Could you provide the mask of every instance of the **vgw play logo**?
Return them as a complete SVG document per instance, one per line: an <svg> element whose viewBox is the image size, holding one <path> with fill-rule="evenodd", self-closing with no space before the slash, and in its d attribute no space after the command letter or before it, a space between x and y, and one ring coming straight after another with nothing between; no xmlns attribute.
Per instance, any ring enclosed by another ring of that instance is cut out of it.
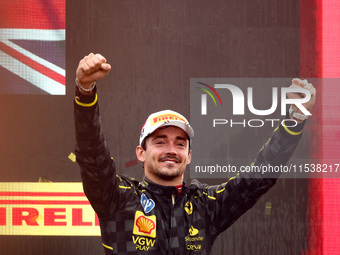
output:
<svg viewBox="0 0 340 255"><path fill-rule="evenodd" d="M246 96L238 86L230 84L214 84L214 86L201 82L195 82L200 85L195 87L204 92L201 96L201 115L203 116L208 114L208 102L207 96L208 94L214 103L215 107L219 106L226 108L227 106L223 106L221 96L224 93L230 93L232 97L232 112L234 116L241 116L245 115L245 99L247 99L247 105L249 112L257 116L268 116L274 113L277 109L279 104L278 99L280 96L280 101L281 115L285 117L286 113L287 105L295 105L304 115L308 116L313 115L302 105L311 99L311 92L301 87L283 87L279 89L278 87L272 87L271 100L271 105L269 109L256 109L254 106L254 102L253 87L247 87L247 92ZM217 119L217 118L213 120L213 126L230 124L231 127L238 125L253 127L262 127L266 123L271 123L273 128L280 119L258 119L260 118L246 120L236 121L232 119ZM290 119L281 120L282 125L289 127L293 127L297 125L297 121ZM287 93L297 93L303 96L300 98L288 98ZM216 97L220 103L217 103ZM231 109L225 109L229 111ZM218 89L218 93L216 89Z"/></svg>

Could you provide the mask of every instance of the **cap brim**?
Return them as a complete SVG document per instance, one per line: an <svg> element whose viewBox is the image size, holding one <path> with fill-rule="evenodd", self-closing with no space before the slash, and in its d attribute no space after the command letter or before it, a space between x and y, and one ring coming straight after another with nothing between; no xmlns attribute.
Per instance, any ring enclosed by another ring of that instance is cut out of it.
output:
<svg viewBox="0 0 340 255"><path fill-rule="evenodd" d="M160 125L157 129L163 126L175 126L182 129L188 136L189 140L191 140L193 138L194 134L194 132L192 128L190 127L192 126L187 125L182 122L176 121L172 121L170 122L162 123L162 125Z"/></svg>

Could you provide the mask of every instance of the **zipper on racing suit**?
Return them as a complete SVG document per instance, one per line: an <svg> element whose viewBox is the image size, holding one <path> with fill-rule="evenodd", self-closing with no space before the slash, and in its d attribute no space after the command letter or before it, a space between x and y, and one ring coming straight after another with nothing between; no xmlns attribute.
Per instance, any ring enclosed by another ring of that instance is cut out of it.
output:
<svg viewBox="0 0 340 255"><path fill-rule="evenodd" d="M176 194L172 194L171 197L172 203L170 223L170 229L169 246L169 253L167 254L172 255L177 255L177 253L173 251L172 251L171 247L172 239L172 229L174 217L173 216L173 212L174 206L176 202Z"/></svg>

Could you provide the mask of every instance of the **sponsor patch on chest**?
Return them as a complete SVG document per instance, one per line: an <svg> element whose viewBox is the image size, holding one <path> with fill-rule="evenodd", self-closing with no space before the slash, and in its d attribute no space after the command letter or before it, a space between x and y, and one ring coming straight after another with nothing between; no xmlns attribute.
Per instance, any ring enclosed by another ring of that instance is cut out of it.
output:
<svg viewBox="0 0 340 255"><path fill-rule="evenodd" d="M155 241L156 235L156 217L155 215L147 216L141 211L136 211L134 220L133 233L134 235L132 236L133 242L136 246L136 250L147 251L152 247L155 245L156 239Z"/></svg>

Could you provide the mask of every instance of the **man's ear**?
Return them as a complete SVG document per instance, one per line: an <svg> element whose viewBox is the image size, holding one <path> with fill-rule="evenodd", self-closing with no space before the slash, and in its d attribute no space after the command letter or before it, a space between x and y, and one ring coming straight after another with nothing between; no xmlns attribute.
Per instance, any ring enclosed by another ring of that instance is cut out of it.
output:
<svg viewBox="0 0 340 255"><path fill-rule="evenodd" d="M136 149L136 155L139 161L143 162L143 163L145 162L144 153L145 151L144 150L141 146L137 146Z"/></svg>

